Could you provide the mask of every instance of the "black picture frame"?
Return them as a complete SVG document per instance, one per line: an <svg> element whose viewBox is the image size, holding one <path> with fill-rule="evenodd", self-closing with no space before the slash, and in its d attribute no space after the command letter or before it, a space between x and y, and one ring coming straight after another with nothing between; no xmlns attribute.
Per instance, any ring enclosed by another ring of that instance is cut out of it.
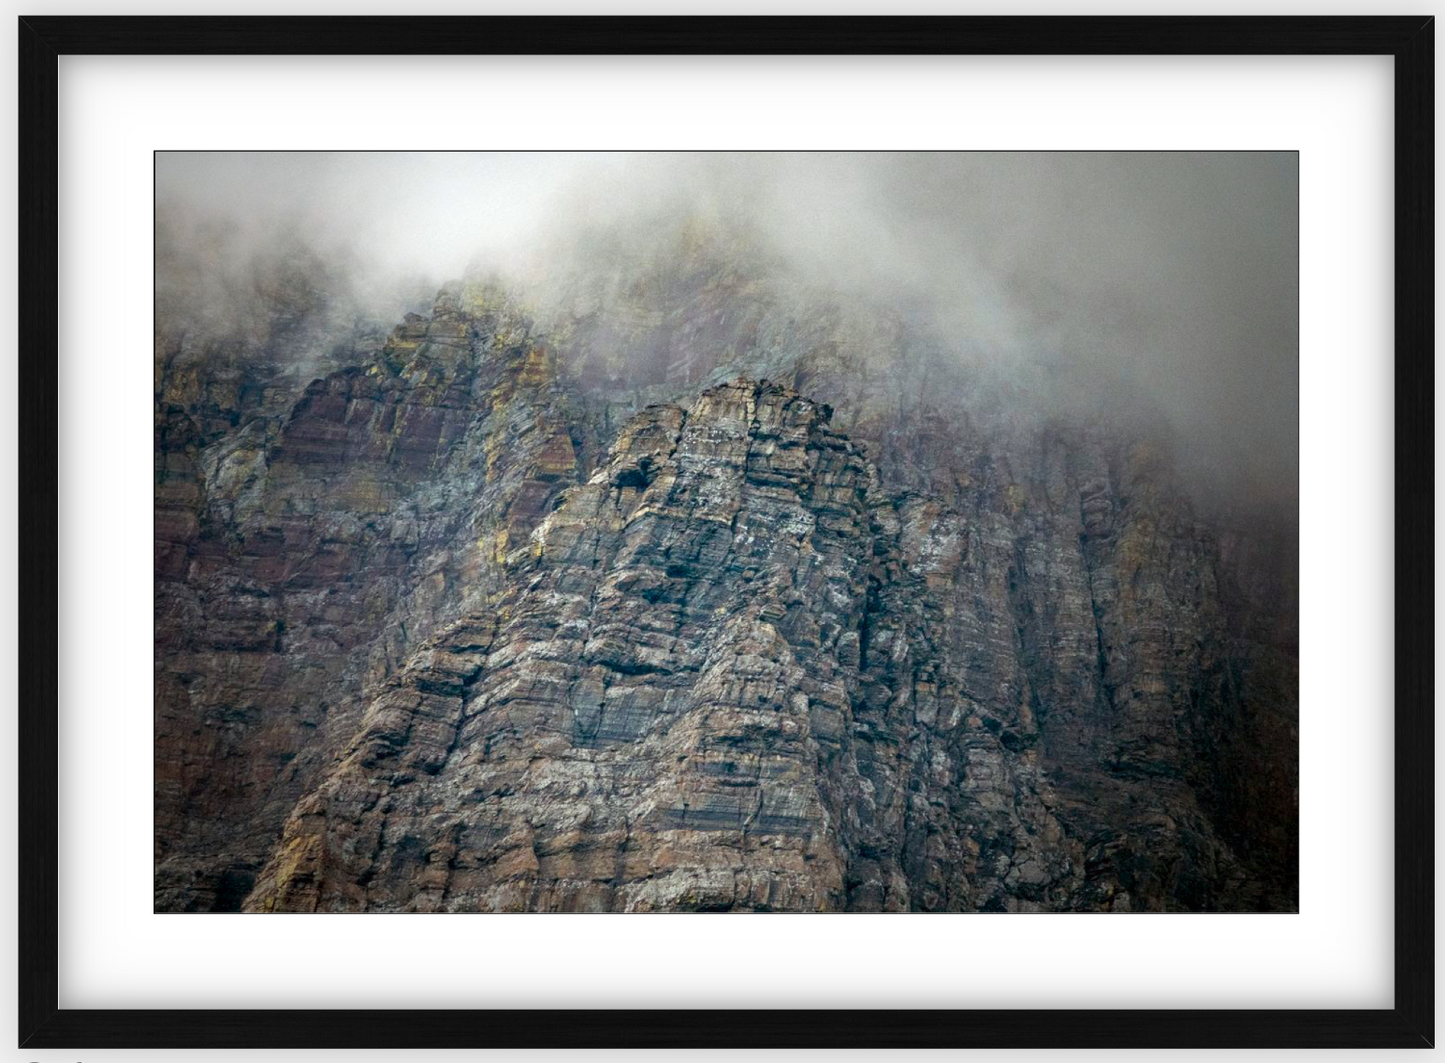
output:
<svg viewBox="0 0 1445 1063"><path fill-rule="evenodd" d="M19 806L19 1045L28 1049L85 1048L824 1047L1428 1047L1434 1038L1433 548L1434 290L1434 90L1432 17L1340 18L1212 17L722 18L545 18L21 17L18 21L19 69ZM866 1011L597 1010L593 1011L77 1010L58 1007L57 740L57 57L66 54L338 54L351 54L1282 54L1381 54L1394 56L1395 286L1395 578L1394 1007L1376 1010L992 1010Z"/></svg>

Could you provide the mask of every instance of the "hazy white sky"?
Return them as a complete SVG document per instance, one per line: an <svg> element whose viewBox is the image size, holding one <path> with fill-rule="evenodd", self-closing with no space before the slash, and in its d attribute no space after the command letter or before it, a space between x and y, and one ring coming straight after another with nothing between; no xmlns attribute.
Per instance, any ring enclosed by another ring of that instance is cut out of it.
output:
<svg viewBox="0 0 1445 1063"><path fill-rule="evenodd" d="M360 249L389 257L399 268L421 270L443 278L459 275L471 258L524 242L547 219L549 203L590 174L614 174L626 159L593 153L478 152L318 152L170 152L158 154L156 169L158 201L162 207L179 197L204 210L244 219L294 219L308 229L353 239Z"/></svg>
<svg viewBox="0 0 1445 1063"><path fill-rule="evenodd" d="M244 233L294 229L315 244L348 244L380 275L423 272L439 282L457 276L474 259L504 269L525 262L582 224L652 224L660 205L741 218L759 227L778 250L822 283L924 295L966 356L1061 360L1121 373L1147 390L1190 438L1206 451L1224 443L1249 452L1252 471L1292 493L1297 467L1297 156L1293 153L676 153L625 155L589 153L162 153L156 158L157 203L163 215L180 207L235 218Z"/></svg>

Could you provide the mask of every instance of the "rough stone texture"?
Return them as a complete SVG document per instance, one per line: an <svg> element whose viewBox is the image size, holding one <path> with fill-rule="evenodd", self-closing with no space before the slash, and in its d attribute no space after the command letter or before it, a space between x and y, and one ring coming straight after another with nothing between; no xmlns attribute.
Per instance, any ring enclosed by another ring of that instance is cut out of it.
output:
<svg viewBox="0 0 1445 1063"><path fill-rule="evenodd" d="M351 351L311 384L251 404L213 404L203 358L183 388L158 367L156 471L156 909L333 911L966 910L1293 910L1297 895L1297 710L1292 528L1269 529L1252 515L1201 514L1171 461L1167 431L1110 392L1038 413L1039 380L1006 380L959 368L889 308L814 298L692 236L656 271L551 306L540 328L499 285L471 277L368 348L344 322L314 328L307 348ZM276 376L245 363L237 393Z"/></svg>
<svg viewBox="0 0 1445 1063"><path fill-rule="evenodd" d="M368 362L312 382L283 418L256 418L206 448L163 425L157 435L156 715L157 905L163 908L235 908L249 891L285 816L357 724L366 690L404 662L412 644L462 605L494 588L508 551L523 543L563 483L575 481L577 458L547 350L533 342L525 320L478 291L469 310L448 290L428 317L409 316Z"/></svg>

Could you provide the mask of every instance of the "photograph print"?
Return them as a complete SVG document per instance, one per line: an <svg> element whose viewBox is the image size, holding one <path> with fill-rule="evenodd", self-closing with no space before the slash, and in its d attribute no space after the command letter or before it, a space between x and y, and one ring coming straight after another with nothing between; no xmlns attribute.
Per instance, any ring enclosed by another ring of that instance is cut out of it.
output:
<svg viewBox="0 0 1445 1063"><path fill-rule="evenodd" d="M550 152L158 152L155 157L154 350L154 911L164 913L1293 912L1298 910L1298 163L1296 152L554 153Z"/></svg>

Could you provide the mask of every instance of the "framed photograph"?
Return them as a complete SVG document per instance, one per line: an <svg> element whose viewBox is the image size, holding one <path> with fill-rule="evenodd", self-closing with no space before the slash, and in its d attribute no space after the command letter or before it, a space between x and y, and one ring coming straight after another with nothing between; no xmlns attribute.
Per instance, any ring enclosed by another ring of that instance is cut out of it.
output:
<svg viewBox="0 0 1445 1063"><path fill-rule="evenodd" d="M21 1048L952 1047L1420 1047L1433 1045L1433 20L1420 18L20 18L20 1044Z"/></svg>

